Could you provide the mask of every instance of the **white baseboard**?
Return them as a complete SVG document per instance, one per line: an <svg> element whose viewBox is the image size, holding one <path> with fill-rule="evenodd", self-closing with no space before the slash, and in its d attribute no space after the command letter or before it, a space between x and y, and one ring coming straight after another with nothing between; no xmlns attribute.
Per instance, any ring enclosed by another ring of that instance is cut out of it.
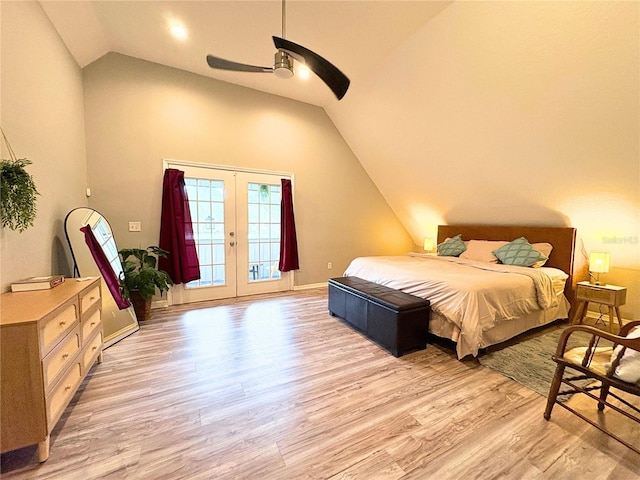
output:
<svg viewBox="0 0 640 480"><path fill-rule="evenodd" d="M164 298L153 300L151 306L152 309L166 308L170 305L166 296Z"/></svg>
<svg viewBox="0 0 640 480"><path fill-rule="evenodd" d="M294 291L311 289L318 288L322 288L327 286L327 282L322 282L320 283L310 284L300 285L294 286L293 289Z"/></svg>
<svg viewBox="0 0 640 480"><path fill-rule="evenodd" d="M166 308L173 304L172 301L172 296L171 291L164 295L160 298L156 298L152 300L151 308L154 309ZM295 286L293 286L292 291L305 290L319 288L327 288L327 282L319 282L321 283L308 284Z"/></svg>

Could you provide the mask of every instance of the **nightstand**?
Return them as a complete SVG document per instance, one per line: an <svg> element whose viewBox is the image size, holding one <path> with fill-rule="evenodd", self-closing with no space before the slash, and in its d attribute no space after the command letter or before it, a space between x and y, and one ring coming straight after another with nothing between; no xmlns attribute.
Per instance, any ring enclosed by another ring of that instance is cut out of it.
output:
<svg viewBox="0 0 640 480"><path fill-rule="evenodd" d="M609 331L613 334L614 312L614 308L619 327L622 327L622 324L619 306L624 305L626 300L626 287L622 287L613 285L595 285L583 280L583 282L577 282L576 289L576 298L579 302L573 319L572 324L581 324L586 314L589 302L595 303L608 306L609 324Z"/></svg>

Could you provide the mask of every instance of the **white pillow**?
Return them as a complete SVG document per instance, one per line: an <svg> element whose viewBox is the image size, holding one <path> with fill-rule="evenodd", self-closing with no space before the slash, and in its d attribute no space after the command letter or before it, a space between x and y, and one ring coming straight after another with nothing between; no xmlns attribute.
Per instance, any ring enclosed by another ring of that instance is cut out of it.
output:
<svg viewBox="0 0 640 480"><path fill-rule="evenodd" d="M459 258L490 263L498 263L498 258L493 253L493 251L505 245L510 242L504 241L470 240L467 245L467 249L459 256Z"/></svg>
<svg viewBox="0 0 640 480"><path fill-rule="evenodd" d="M640 352L632 349L626 349L614 373L614 376L628 383L640 383ZM626 338L640 338L640 326L632 329L628 334ZM612 353L611 362L613 362L623 347L619 344Z"/></svg>
<svg viewBox="0 0 640 480"><path fill-rule="evenodd" d="M535 263L530 267L537 268L541 267L545 264L549 257L553 248L551 244L547 243L535 243L531 246L547 258Z"/></svg>

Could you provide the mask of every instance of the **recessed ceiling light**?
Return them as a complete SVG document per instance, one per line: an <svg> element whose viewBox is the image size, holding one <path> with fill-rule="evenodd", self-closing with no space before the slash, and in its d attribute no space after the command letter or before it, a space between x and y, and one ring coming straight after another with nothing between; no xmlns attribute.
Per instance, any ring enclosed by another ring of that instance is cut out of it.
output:
<svg viewBox="0 0 640 480"><path fill-rule="evenodd" d="M186 28L181 24L177 22L171 22L169 26L170 33L176 38L180 40L182 40L186 39L188 35L187 32Z"/></svg>

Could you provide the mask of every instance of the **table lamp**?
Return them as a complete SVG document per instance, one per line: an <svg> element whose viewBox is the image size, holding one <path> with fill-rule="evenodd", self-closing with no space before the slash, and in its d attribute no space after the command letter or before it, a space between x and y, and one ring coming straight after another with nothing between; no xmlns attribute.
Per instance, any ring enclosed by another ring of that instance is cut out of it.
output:
<svg viewBox="0 0 640 480"><path fill-rule="evenodd" d="M424 240L424 247L423 247L426 252L431 253L434 251L434 239L430 237L425 237Z"/></svg>
<svg viewBox="0 0 640 480"><path fill-rule="evenodd" d="M593 280L593 275L590 274L595 272L595 285L600 285L599 274L602 273L609 273L610 254L607 252L591 252L589 258L589 268L590 276Z"/></svg>

